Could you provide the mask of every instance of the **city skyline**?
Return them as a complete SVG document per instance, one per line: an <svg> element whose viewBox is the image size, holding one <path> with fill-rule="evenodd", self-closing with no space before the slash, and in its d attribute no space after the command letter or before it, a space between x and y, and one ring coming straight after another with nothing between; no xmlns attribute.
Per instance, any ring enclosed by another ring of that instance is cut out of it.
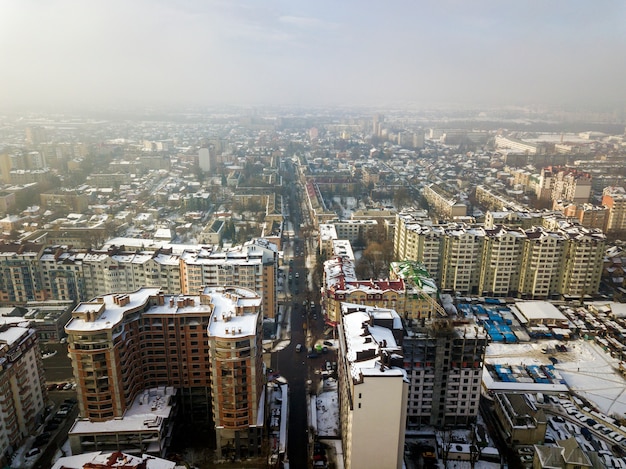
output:
<svg viewBox="0 0 626 469"><path fill-rule="evenodd" d="M489 0L468 3L455 1L416 3L403 1L391 5L372 2L282 2L273 0L259 4L250 1L122 2L82 2L59 0L44 3L31 0L3 2L0 6L0 50L4 72L1 81L0 102L6 108L39 108L133 105L245 104L250 105L429 105L443 103L496 105L525 104L600 106L622 109L626 100L621 84L626 76L626 64L620 59L626 47L626 5L613 2L523 2L509 5Z"/></svg>

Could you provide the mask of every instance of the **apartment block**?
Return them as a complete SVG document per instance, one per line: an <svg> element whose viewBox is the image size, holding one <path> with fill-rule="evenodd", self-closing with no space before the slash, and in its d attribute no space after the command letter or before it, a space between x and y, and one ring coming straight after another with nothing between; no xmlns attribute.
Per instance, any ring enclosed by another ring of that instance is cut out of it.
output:
<svg viewBox="0 0 626 469"><path fill-rule="evenodd" d="M370 219L353 219L349 220L331 220L326 223L334 226L336 231L337 239L346 239L352 243L363 242L368 237L376 233L376 231L382 228L378 220Z"/></svg>
<svg viewBox="0 0 626 469"><path fill-rule="evenodd" d="M552 224L552 230L537 226L526 229L496 225L492 228L472 227L464 224L432 225L413 218L410 213L398 214L394 250L394 257L423 263L441 289L458 293L543 299L560 295L592 295L598 292L602 266L602 252L606 243L605 235L599 230L570 224L563 220Z"/></svg>
<svg viewBox="0 0 626 469"><path fill-rule="evenodd" d="M35 329L30 326L29 322L21 318L0 317L0 463L4 466L10 465L10 458L14 450L20 447L24 440L34 433L40 424L40 419L44 412L46 395L45 382L38 339Z"/></svg>
<svg viewBox="0 0 626 469"><path fill-rule="evenodd" d="M425 268L433 278L438 278L439 272L439 265L441 237L443 234L443 228L439 226L433 226L432 222L427 218L426 212L416 211L398 213L396 221L396 227L394 239L394 257L397 259L408 259L417 261L423 264Z"/></svg>
<svg viewBox="0 0 626 469"><path fill-rule="evenodd" d="M558 287L563 258L564 243L565 239L562 235L536 227L526 232L527 238L524 240L520 273L520 283L519 292L523 297L534 298L547 298L552 294L558 291Z"/></svg>
<svg viewBox="0 0 626 469"><path fill-rule="evenodd" d="M220 297L214 293L214 303L231 302L233 306L214 312L208 330L209 356L211 375L212 407L216 433L218 459L225 459L258 456L261 452L263 432L263 394L264 382L262 358L262 332L261 298L251 291L243 289L225 291Z"/></svg>
<svg viewBox="0 0 626 469"><path fill-rule="evenodd" d="M219 454L226 457L225 448L234 448L236 457L259 454L263 422L258 419L262 384L260 328L262 299L254 292L245 288L206 287L197 295L165 295L157 288L143 288L135 292L100 296L89 302L79 303L65 329L68 336L69 352L74 372L81 415L91 421L100 422L122 417L140 393L149 388L171 386L177 389L182 413L193 422L207 423L212 412L216 428Z"/></svg>
<svg viewBox="0 0 626 469"><path fill-rule="evenodd" d="M495 408L495 412L501 424L504 438L508 444L515 445L527 445L542 444L544 440L547 426L547 419L543 410L537 408L535 404L529 401L528 397L524 394L504 393L496 393L494 396Z"/></svg>
<svg viewBox="0 0 626 469"><path fill-rule="evenodd" d="M578 204L561 201L555 201L552 208L560 212L568 219L577 221L584 227L604 230L606 226L609 210L604 206L600 206L587 203Z"/></svg>
<svg viewBox="0 0 626 469"><path fill-rule="evenodd" d="M410 381L409 388L407 412L407 430L417 430L423 425L441 427L447 425L466 425L475 422L478 413L484 356L488 341L488 337L485 331L474 323L467 320L454 321L448 318L437 318L423 323L416 321L410 324L402 343L402 351L404 368Z"/></svg>
<svg viewBox="0 0 626 469"><path fill-rule="evenodd" d="M581 229L570 227L561 231L565 237L562 268L560 279L559 293L570 296L582 297L586 295L592 295L596 292L601 279L606 245L606 238L600 229Z"/></svg>
<svg viewBox="0 0 626 469"><path fill-rule="evenodd" d="M172 249L162 248L153 251L147 250L132 250L132 248L121 246L109 246L108 248L99 250L90 250L80 257L83 271L85 290L85 296L80 298L88 299L111 292L128 292L137 290L143 287L157 287L170 294L181 292L180 257L173 253Z"/></svg>
<svg viewBox="0 0 626 469"><path fill-rule="evenodd" d="M403 460L408 382L402 366L401 352L402 322L395 310L343 303L342 318L339 328L339 356L338 368L340 419L345 468L403 468Z"/></svg>
<svg viewBox="0 0 626 469"><path fill-rule="evenodd" d="M612 187L607 187L603 190L602 203L608 210L608 214L605 227L604 229L606 233L621 233L626 231L626 191L623 187L610 186Z"/></svg>
<svg viewBox="0 0 626 469"><path fill-rule="evenodd" d="M441 241L441 252L438 284L442 290L474 293L478 291L478 286L483 260L481 255L486 232L481 228L470 228L465 225L458 224L445 227Z"/></svg>
<svg viewBox="0 0 626 469"><path fill-rule="evenodd" d="M437 214L437 216L450 220L456 217L463 217L467 215L467 205L452 194L451 194L437 184L431 183L423 188L422 194L428 203L432 211Z"/></svg>
<svg viewBox="0 0 626 469"><path fill-rule="evenodd" d="M29 301L45 300L45 296L39 262L44 246L36 243L15 243L13 244L0 244L0 303L7 304L24 304Z"/></svg>
<svg viewBox="0 0 626 469"><path fill-rule="evenodd" d="M247 288L257 292L263 299L263 315L270 318L275 316L277 304L278 251L276 245L270 243L263 239L256 239L243 245L228 249L219 249L211 247L198 247L185 250L180 256L181 291L186 294L192 294L198 291L204 286L217 286L226 285Z"/></svg>
<svg viewBox="0 0 626 469"><path fill-rule="evenodd" d="M516 295L519 283L519 269L522 246L525 235L524 230L506 228L501 225L491 229L486 229L481 252L482 265L480 269L478 291L488 296L499 296Z"/></svg>
<svg viewBox="0 0 626 469"><path fill-rule="evenodd" d="M334 321L340 316L341 306L343 302L370 306L374 306L402 311L404 315L419 315L419 309L412 304L419 302L417 295L407 295L405 282L399 278L398 280L364 280L348 281L331 283L324 291L324 302L325 310L330 320Z"/></svg>
<svg viewBox="0 0 626 469"><path fill-rule="evenodd" d="M263 315L274 318L277 304L276 291L279 253L276 245L260 237L245 244L228 248L194 245L174 246L152 240L123 238L100 249L71 249L64 245L45 246L38 243L0 244L0 304L24 304L28 301L42 301L48 299L75 301L83 301L112 292L132 292L144 287L156 287L168 294L195 294L206 285L215 286L227 285L248 288L258 292L263 297Z"/></svg>
<svg viewBox="0 0 626 469"><path fill-rule="evenodd" d="M553 201L564 200L570 201L576 203L584 203L588 202L591 195L592 179L590 173L580 171L568 168L556 166L550 166L542 168L538 186L537 187L537 198L544 200L548 199Z"/></svg>

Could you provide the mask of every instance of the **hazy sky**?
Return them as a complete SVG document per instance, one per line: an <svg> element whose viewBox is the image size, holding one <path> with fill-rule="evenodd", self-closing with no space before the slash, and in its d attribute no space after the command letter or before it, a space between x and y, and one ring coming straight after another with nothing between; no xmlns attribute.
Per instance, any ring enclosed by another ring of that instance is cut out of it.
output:
<svg viewBox="0 0 626 469"><path fill-rule="evenodd" d="M492 0L389 0L105 0L0 0L0 112L3 106L71 105L168 104L316 104L379 105L409 102L421 104L442 103L518 104L522 103L571 104L578 101L626 104L626 2L619 0Z"/></svg>

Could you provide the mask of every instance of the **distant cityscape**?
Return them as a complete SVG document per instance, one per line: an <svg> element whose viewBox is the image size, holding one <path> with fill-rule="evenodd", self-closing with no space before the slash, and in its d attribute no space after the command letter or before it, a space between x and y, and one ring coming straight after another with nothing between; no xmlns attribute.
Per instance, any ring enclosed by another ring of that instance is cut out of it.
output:
<svg viewBox="0 0 626 469"><path fill-rule="evenodd" d="M97 469L105 468L164 469L228 467L349 469L386 468L626 468L626 118L611 112L516 107L454 110L237 108L110 112L87 115L20 114L0 116L0 466L14 468Z"/></svg>

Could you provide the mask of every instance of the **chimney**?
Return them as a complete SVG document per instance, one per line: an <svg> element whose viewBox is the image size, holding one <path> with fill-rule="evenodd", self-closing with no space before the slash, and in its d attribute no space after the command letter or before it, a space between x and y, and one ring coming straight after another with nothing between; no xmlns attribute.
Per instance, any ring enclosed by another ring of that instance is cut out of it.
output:
<svg viewBox="0 0 626 469"><path fill-rule="evenodd" d="M170 297L169 304L170 308L173 308L174 306L175 301L173 297Z"/></svg>

